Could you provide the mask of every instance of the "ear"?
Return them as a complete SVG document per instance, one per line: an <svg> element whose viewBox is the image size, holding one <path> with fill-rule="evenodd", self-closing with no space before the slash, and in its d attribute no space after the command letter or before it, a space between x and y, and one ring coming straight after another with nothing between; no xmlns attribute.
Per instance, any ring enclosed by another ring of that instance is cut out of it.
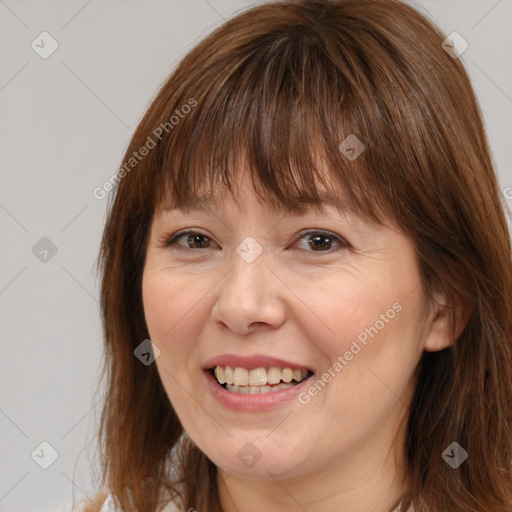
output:
<svg viewBox="0 0 512 512"><path fill-rule="evenodd" d="M431 303L431 313L432 317L429 329L424 341L424 350L430 352L439 351L453 345L462 333L468 322L471 314L471 308L469 304L453 294L448 294L443 291L436 291L433 295Z"/></svg>

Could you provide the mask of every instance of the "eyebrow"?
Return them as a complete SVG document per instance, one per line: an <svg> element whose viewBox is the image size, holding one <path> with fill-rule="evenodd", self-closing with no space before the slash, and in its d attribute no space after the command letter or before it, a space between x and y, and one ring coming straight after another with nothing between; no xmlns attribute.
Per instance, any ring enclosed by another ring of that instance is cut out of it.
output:
<svg viewBox="0 0 512 512"><path fill-rule="evenodd" d="M202 212L206 213L211 211L211 207L218 207L224 198L220 197L213 198L202 196L195 196L192 201L178 207L168 204L162 207L163 212L179 211L185 213L198 212ZM330 192L323 191L318 193L321 202L321 206L326 205L333 206L339 209L343 212L352 212L355 210L346 202L344 203L341 195L334 194ZM275 211L287 214L293 211L283 205L275 204L269 206ZM306 200L298 201L296 205L308 207L308 205L315 206L315 201L307 199Z"/></svg>

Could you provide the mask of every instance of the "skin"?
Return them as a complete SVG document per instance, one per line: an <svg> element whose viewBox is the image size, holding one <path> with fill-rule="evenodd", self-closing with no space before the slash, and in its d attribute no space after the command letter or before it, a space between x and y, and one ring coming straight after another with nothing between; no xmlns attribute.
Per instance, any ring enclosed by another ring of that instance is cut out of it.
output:
<svg viewBox="0 0 512 512"><path fill-rule="evenodd" d="M403 443L407 416L415 382L413 372L424 350L437 351L451 344L446 311L435 304L444 304L445 297L440 293L430 302L424 293L413 243L394 226L383 227L326 205L323 215L312 209L304 216L282 216L260 201L248 180L242 178L237 189L241 211L230 196L211 212L161 211L153 218L143 277L144 311L151 339L162 352L155 362L167 394L187 434L219 468L218 483L221 502L225 511L361 511L387 512L409 487L401 476L404 465ZM307 405L294 400L274 410L256 413L233 411L220 406L203 380L202 367L209 358L226 353L245 355L262 354L296 362L313 369L318 378L350 347L353 340L397 303L401 309ZM309 244L314 233L300 240L300 231L327 231L351 243L351 250L333 241L330 247L313 250ZM242 240L251 235L265 251L250 265L234 251ZM187 234L173 246L165 247L165 241L174 233L187 227L210 238L201 242L205 249L187 245ZM261 452L261 459L249 469L236 455L250 441Z"/></svg>

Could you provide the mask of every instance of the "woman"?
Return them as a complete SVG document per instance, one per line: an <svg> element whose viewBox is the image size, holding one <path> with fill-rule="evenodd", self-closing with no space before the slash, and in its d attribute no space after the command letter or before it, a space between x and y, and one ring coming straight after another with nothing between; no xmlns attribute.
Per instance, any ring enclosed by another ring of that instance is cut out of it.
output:
<svg viewBox="0 0 512 512"><path fill-rule="evenodd" d="M297 511L511 511L511 506L512 269L509 233L479 108L462 63L443 48L444 34L413 8L391 0L299 1L260 5L228 21L191 51L166 82L136 130L124 159L102 241L101 259L107 393L100 430L103 470L102 490L84 510L153 511Z"/></svg>

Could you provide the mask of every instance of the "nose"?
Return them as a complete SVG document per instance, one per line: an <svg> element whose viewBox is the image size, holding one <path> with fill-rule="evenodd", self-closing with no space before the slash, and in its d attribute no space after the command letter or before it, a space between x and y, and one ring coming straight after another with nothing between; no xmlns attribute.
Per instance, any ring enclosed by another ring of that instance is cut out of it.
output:
<svg viewBox="0 0 512 512"><path fill-rule="evenodd" d="M212 309L212 316L215 323L220 329L228 329L240 335L246 335L254 332L277 329L284 323L286 312L283 294L286 288L270 268L265 253L261 254L257 259L251 262L247 261L235 252L232 259L232 266L220 283L221 288L216 301Z"/></svg>

